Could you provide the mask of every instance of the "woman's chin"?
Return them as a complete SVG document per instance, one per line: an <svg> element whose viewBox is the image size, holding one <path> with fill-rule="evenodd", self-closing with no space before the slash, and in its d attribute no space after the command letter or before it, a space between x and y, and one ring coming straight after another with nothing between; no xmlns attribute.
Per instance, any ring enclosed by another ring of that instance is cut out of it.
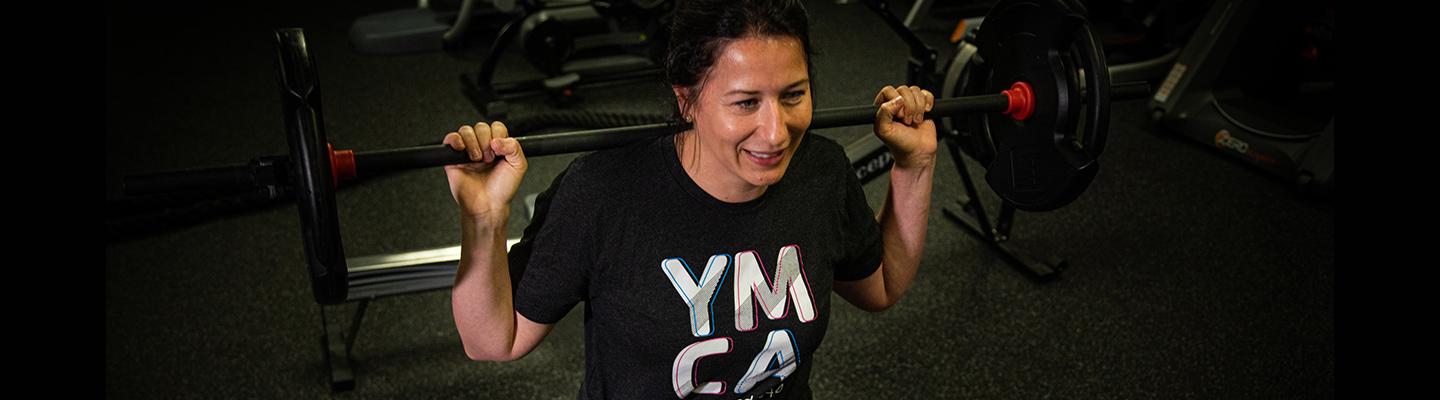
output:
<svg viewBox="0 0 1440 400"><path fill-rule="evenodd" d="M769 168L759 171L751 171L746 180L751 184L757 186L768 186L776 184L783 178L786 168L785 162L776 167Z"/></svg>

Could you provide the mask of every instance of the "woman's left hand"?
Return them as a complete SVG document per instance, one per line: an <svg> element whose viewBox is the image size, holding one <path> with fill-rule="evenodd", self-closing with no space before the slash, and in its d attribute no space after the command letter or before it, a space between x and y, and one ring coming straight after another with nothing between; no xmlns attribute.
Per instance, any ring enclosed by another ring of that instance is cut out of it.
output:
<svg viewBox="0 0 1440 400"><path fill-rule="evenodd" d="M876 113L874 124L874 131L878 138L886 144L895 159L897 167L903 168L926 167L933 165L937 148L937 137L934 121L926 118L924 114L934 106L934 94L917 86L885 86L875 97L874 104L880 106Z"/></svg>

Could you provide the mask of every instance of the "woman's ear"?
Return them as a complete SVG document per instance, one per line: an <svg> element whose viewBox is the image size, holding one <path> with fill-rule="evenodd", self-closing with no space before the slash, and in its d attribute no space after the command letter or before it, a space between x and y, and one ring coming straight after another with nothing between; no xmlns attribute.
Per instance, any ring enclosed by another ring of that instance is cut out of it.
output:
<svg viewBox="0 0 1440 400"><path fill-rule="evenodd" d="M672 89L676 97L678 110L681 115L682 119L688 122L692 121L693 119L690 113L692 105L692 99L687 95L691 92L685 87L677 85L672 85Z"/></svg>

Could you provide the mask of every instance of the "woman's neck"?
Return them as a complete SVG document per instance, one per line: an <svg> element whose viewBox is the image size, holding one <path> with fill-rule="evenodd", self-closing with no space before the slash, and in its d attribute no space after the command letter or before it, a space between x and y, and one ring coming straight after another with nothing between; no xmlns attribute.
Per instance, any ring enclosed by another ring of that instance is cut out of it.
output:
<svg viewBox="0 0 1440 400"><path fill-rule="evenodd" d="M730 203L741 203L756 199L763 195L768 186L751 185L732 174L726 173L726 169L702 152L695 137L696 132L692 129L675 135L675 147L683 169L690 178L694 182L709 195L723 202Z"/></svg>

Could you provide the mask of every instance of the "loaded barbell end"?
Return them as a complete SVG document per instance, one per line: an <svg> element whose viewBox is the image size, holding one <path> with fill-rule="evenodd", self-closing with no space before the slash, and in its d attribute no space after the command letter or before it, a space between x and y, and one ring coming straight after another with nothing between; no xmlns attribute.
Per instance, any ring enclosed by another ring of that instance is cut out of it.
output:
<svg viewBox="0 0 1440 400"><path fill-rule="evenodd" d="M357 172L354 153L352 150L335 150L333 144L327 143L327 151L331 166L332 178L332 187L339 187L340 183L350 181L357 178Z"/></svg>
<svg viewBox="0 0 1440 400"><path fill-rule="evenodd" d="M1002 91L1010 100L1009 106L1002 114L1009 116L1018 121L1023 121L1028 119L1034 113L1035 104L1033 92L1030 86L1024 82L1015 82L1009 90Z"/></svg>

